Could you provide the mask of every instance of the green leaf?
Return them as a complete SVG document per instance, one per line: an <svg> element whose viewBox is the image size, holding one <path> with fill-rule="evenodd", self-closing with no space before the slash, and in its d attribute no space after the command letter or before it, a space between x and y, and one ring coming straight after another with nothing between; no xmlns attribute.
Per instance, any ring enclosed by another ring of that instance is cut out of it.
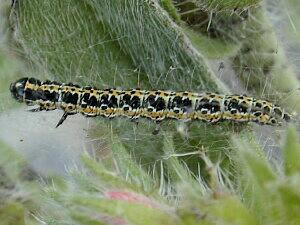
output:
<svg viewBox="0 0 300 225"><path fill-rule="evenodd" d="M22 205L18 203L10 203L6 205L1 207L0 208L0 217L1 225L25 225L24 216L24 209Z"/></svg>
<svg viewBox="0 0 300 225"><path fill-rule="evenodd" d="M128 221L132 224L137 225L153 225L151 224L171 225L180 224L176 216L171 213L158 208L153 208L148 206L144 206L143 204L124 201L112 200L98 198L82 197L76 197L72 200L76 205L81 206L87 207L95 212L104 213L113 216L117 216L122 218Z"/></svg>
<svg viewBox="0 0 300 225"><path fill-rule="evenodd" d="M197 0L198 4L204 8L208 9L209 10L215 10L213 11L224 10L241 9L258 4L261 0Z"/></svg>
<svg viewBox="0 0 300 225"><path fill-rule="evenodd" d="M236 136L232 138L234 147L236 148L236 152L238 156L238 164L241 170L245 172L245 176L250 175L249 179L251 179L257 183L260 187L264 187L268 182L274 181L276 177L271 168L268 162L259 146L254 146L254 144L249 142L249 140L243 140Z"/></svg>
<svg viewBox="0 0 300 225"><path fill-rule="evenodd" d="M77 0L70 0L62 1L58 0L50 1L26 0L18 2L18 21L20 25L18 28L17 39L22 46L26 58L32 61L34 65L34 69L39 69L39 77L45 77L70 82L77 82L83 84L94 85L100 88L111 86L136 87L138 74L134 71L136 68L132 63L130 57L120 50L118 39L123 37L111 38L109 32L103 23L97 21L96 17L92 9L85 1ZM32 70L30 76L34 76Z"/></svg>
<svg viewBox="0 0 300 225"><path fill-rule="evenodd" d="M180 22L180 17L174 5L173 4L172 0L160 0L160 3L162 6L168 13L173 20L178 23Z"/></svg>
<svg viewBox="0 0 300 225"><path fill-rule="evenodd" d="M214 201L213 201L212 205L209 205L206 210L208 214L214 217L220 224L237 225L257 225L259 224L255 217L253 215L242 203L242 202L235 197L230 196L221 197L221 198Z"/></svg>
<svg viewBox="0 0 300 225"><path fill-rule="evenodd" d="M133 184L142 188L145 190L150 190L154 188L155 184L150 176L144 171L142 167L138 165L139 164L132 159L133 156L129 155L127 151L117 137L112 136L111 139L111 148L115 159L119 168L118 168L121 174L122 172L123 177L128 177L129 182L133 183Z"/></svg>
<svg viewBox="0 0 300 225"><path fill-rule="evenodd" d="M85 225L105 225L108 223L101 222L100 219L93 219L91 215L89 215L76 211L71 213L71 217L80 224Z"/></svg>
<svg viewBox="0 0 300 225"><path fill-rule="evenodd" d="M283 210L286 221L289 221L289 224L300 224L300 213L299 215L300 209L300 191L299 187L300 183L300 173L297 173L297 174L289 176L287 179L283 180L282 181L278 186L278 191L282 201Z"/></svg>
<svg viewBox="0 0 300 225"><path fill-rule="evenodd" d="M299 136L295 128L295 127L290 126L287 132L287 134L286 139L283 151L284 156L285 174L289 176L294 174L298 174L300 171L300 149Z"/></svg>
<svg viewBox="0 0 300 225"><path fill-rule="evenodd" d="M116 188L116 187L121 188L126 188L134 190L137 190L138 188L130 183L125 181L120 177L113 173L106 170L101 164L102 163L97 162L86 155L84 155L81 157L84 164L97 178L104 184L109 185L110 185Z"/></svg>
<svg viewBox="0 0 300 225"><path fill-rule="evenodd" d="M120 1L114 1L106 0L102 1L90 0L86 0L95 11L98 21L105 24L111 35L118 40L121 47L131 58L135 66L141 69L148 77L151 85L155 85L156 88L180 90L190 89L218 91L224 87L209 68L203 58L190 44L186 36L181 30L169 17L161 7L155 0L144 1L134 0L129 0L125 3Z"/></svg>
<svg viewBox="0 0 300 225"><path fill-rule="evenodd" d="M232 42L220 39L212 39L206 36L201 33L194 30L188 27L184 27L183 29L190 39L193 44L198 50L200 52L206 57L209 59L221 59L225 57L230 57L236 55L241 46L241 43L232 43Z"/></svg>

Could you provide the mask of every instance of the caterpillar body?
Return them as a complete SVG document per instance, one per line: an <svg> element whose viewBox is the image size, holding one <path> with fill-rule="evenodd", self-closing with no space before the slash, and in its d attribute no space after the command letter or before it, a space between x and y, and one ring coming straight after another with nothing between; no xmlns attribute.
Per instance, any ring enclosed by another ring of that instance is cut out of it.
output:
<svg viewBox="0 0 300 225"><path fill-rule="evenodd" d="M88 86L82 87L71 83L67 84L51 81L43 81L33 78L22 78L11 84L10 90L14 98L29 105L36 105L39 107L30 111L36 111L62 109L64 113L57 126L63 123L67 116L72 114L81 113L86 116L102 116L111 118L118 116L125 116L134 120L140 117L150 118L158 123L165 119L176 119L185 121L196 120L200 120L212 123L224 120L230 120L240 122L253 122L270 125L279 125L284 121L290 121L290 115L278 106L268 101L257 99L243 95L224 95L213 93L198 93L185 91L181 92L155 90L151 91L135 89L125 90L110 89L102 90Z"/></svg>

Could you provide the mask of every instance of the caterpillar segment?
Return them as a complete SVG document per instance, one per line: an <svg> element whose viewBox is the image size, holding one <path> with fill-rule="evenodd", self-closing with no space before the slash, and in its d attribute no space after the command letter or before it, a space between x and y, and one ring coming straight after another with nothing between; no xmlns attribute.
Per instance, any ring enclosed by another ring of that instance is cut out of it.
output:
<svg viewBox="0 0 300 225"><path fill-rule="evenodd" d="M10 89L12 96L20 102L24 102L28 105L35 105L39 106L31 111L51 110L60 109L64 111L64 114L56 126L60 126L69 115L80 113L88 117L101 116L111 118L118 116L125 116L135 120L141 117L148 118L159 123L165 119L175 119L185 121L199 120L214 123L221 121L228 120L239 122L255 122L260 124L275 125L281 125L282 121L290 121L290 115L278 106L268 101L257 99L243 95L224 95L213 93L204 93L164 91L159 90L151 91L135 89L127 90L108 89L102 90L89 86L83 87L70 83L66 84L53 81L40 81L34 78L22 78L11 84Z"/></svg>

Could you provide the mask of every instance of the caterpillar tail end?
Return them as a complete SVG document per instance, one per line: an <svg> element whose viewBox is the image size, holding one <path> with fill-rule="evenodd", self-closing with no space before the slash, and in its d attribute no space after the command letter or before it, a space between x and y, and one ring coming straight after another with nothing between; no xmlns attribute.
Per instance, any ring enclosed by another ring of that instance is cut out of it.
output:
<svg viewBox="0 0 300 225"><path fill-rule="evenodd" d="M295 112L287 113L285 112L283 116L283 120L287 126L292 125L292 126L296 126L298 130L300 127L300 118L298 114L296 113L298 112L293 111Z"/></svg>

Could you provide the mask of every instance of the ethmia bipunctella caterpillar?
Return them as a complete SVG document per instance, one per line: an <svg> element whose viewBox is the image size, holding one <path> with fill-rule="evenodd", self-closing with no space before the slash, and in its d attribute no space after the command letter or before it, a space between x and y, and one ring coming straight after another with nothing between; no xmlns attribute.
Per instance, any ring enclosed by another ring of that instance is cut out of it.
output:
<svg viewBox="0 0 300 225"><path fill-rule="evenodd" d="M278 106L268 101L257 99L243 95L224 95L213 93L198 93L186 91L180 92L156 90L151 91L135 89L126 90L108 89L102 90L88 86L82 87L71 83L67 84L51 81L46 81L42 82L34 78L22 78L11 84L10 90L14 98L29 105L35 105L39 106L31 111L63 109L64 113L56 127L62 124L67 117L77 113L81 113L86 116L101 116L111 118L118 116L126 116L133 120L140 118L138 117L150 118L158 124L165 119L174 119L188 121L199 120L214 123L221 121L228 120L239 122L255 122L260 124L275 125L279 125L284 121L290 121L290 115Z"/></svg>

